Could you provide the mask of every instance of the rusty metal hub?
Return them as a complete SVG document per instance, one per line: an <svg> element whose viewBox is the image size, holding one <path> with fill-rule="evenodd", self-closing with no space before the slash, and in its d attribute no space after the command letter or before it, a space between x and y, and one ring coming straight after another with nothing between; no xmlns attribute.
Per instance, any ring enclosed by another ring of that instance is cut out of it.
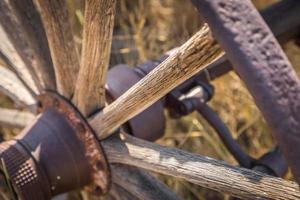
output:
<svg viewBox="0 0 300 200"><path fill-rule="evenodd" d="M39 200L48 199L55 195L79 188L84 187L90 192L99 195L108 191L110 183L110 172L105 155L91 128L78 111L66 100L62 97L52 92L48 92L38 97L41 104L39 109L40 113L34 122L22 131L22 133L12 140L0 144L1 170L8 176L14 191L21 199Z"/></svg>

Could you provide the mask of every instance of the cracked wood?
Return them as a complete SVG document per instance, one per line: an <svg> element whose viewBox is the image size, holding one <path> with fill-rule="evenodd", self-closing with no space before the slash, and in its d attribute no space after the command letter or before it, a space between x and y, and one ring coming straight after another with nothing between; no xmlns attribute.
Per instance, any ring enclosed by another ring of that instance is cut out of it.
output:
<svg viewBox="0 0 300 200"><path fill-rule="evenodd" d="M180 200L180 198L169 188L162 182L149 173L143 170L138 168L125 165L117 164L112 164L111 166L112 174L112 178L114 183L129 191L134 196L141 200Z"/></svg>
<svg viewBox="0 0 300 200"><path fill-rule="evenodd" d="M96 130L98 137L101 139L108 137L113 131L125 122L139 113L155 102L181 83L188 79L223 55L223 52L220 47L211 35L209 28L205 24L205 26L162 63L115 101L111 104L103 109L103 111L93 116L90 122L91 126Z"/></svg>
<svg viewBox="0 0 300 200"><path fill-rule="evenodd" d="M87 0L85 6L85 17L83 35L83 39L81 59L81 64L75 91L74 100L79 109L84 115L88 115L98 109L104 107L105 103L105 88L106 76L109 64L112 40L114 21L116 0Z"/></svg>
<svg viewBox="0 0 300 200"><path fill-rule="evenodd" d="M26 65L26 66L34 78L35 83L39 88L39 92L46 88L54 90L56 85L55 84L55 80L54 71L52 63L49 49L45 32L39 15L33 4L32 0L3 0L0 4L0 21L2 26L5 30L11 42Z"/></svg>
<svg viewBox="0 0 300 200"><path fill-rule="evenodd" d="M21 58L11 42L10 42L8 37L3 28L3 27L0 26L0 41L1 39L0 46L0 54L1 58L12 71L27 85L28 89L32 91L34 94L38 93L38 90L34 80L30 71L27 67L24 62Z"/></svg>
<svg viewBox="0 0 300 200"><path fill-rule="evenodd" d="M176 177L184 179L192 183L221 192L244 199L265 199L288 200L295 200L300 198L300 193L298 184L294 182L284 180L280 178L274 177L248 169L232 166L222 161L217 160L197 154L188 152L175 148L164 147L160 145L142 140L126 134L117 134L102 141L101 142L110 163L121 163Z"/></svg>
<svg viewBox="0 0 300 200"><path fill-rule="evenodd" d="M23 107L28 108L33 111L36 103L36 101L19 79L18 79L14 73L7 69L2 66L0 66L0 91L2 92L9 97L18 105Z"/></svg>
<svg viewBox="0 0 300 200"><path fill-rule="evenodd" d="M56 78L57 88L59 93L67 98L71 98L73 94L76 82L78 72L79 68L79 58L77 50L75 45L67 9L66 2L62 0L33 0L41 16L42 21L44 26L47 37L52 59L54 65Z"/></svg>

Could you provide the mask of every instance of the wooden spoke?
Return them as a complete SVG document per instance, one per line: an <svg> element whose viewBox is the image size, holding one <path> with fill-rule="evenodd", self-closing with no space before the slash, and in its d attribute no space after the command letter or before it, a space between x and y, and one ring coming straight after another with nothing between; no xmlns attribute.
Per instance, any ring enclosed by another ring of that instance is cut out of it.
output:
<svg viewBox="0 0 300 200"><path fill-rule="evenodd" d="M104 87L106 79L106 75L108 68L110 56L114 21L115 9L116 0L87 0L85 6L85 17L83 35L83 39L81 59L81 64L77 82L75 92L75 103L84 115L88 115L99 108L104 107L105 101L105 89Z"/></svg>
<svg viewBox="0 0 300 200"><path fill-rule="evenodd" d="M125 134L116 135L101 142L108 157L110 163L120 163L142 168L164 174L184 179L195 184L221 192L246 199L272 199L295 200L300 198L299 186L294 182L284 180L280 178L273 177L251 170L235 167L225 163L225 162L202 156L174 148L165 147L139 139L133 137Z"/></svg>
<svg viewBox="0 0 300 200"><path fill-rule="evenodd" d="M170 199L174 200L179 199L171 190L157 179L151 175L149 173L137 168L124 165L116 164L111 165L112 172L114 185L111 193L115 198L123 199L125 195L129 200L135 199L150 200L155 199L159 200L160 199ZM11 109L4 108L0 108L0 122L1 126L16 128L23 128L30 123L34 119L34 115L32 113Z"/></svg>
<svg viewBox="0 0 300 200"><path fill-rule="evenodd" d="M62 0L33 0L39 10L46 33L51 54L54 65L57 84L58 92L68 98L70 98L73 94L76 81L77 74L79 69L79 63L78 54L75 46L71 28L69 21L67 8L66 6L66 2Z"/></svg>
<svg viewBox="0 0 300 200"><path fill-rule="evenodd" d="M164 184L156 178L149 173L137 168L124 165L116 164L111 165L112 174L112 178L115 183L128 191L132 194L139 199L144 200L154 200L152 199L159 200L180 200L180 198Z"/></svg>
<svg viewBox="0 0 300 200"><path fill-rule="evenodd" d="M16 76L16 75L9 70L1 66L0 67L0 91L8 96L17 104L21 106L29 108L32 111L34 111L36 103L35 99L33 97L24 86L21 82Z"/></svg>
<svg viewBox="0 0 300 200"><path fill-rule="evenodd" d="M118 185L114 183L113 183L111 187L109 195L110 194L114 199L115 200L141 200L139 199L138 198L134 196L125 189ZM106 197L105 200L108 200Z"/></svg>
<svg viewBox="0 0 300 200"><path fill-rule="evenodd" d="M34 119L34 115L33 114L28 112L11 109L4 108L0 108L0 122L1 126L16 128L23 128L27 125Z"/></svg>
<svg viewBox="0 0 300 200"><path fill-rule="evenodd" d="M192 76L224 54L223 52L218 44L213 38L208 27L206 25L175 52L171 55L162 63L146 76L115 101L93 117L90 122L93 128L97 131L98 137L102 139L110 135L115 129L128 120L139 113L159 99L175 87Z"/></svg>
<svg viewBox="0 0 300 200"><path fill-rule="evenodd" d="M31 0L3 0L0 4L0 21L8 36L18 53L28 68L35 78L35 82L41 91L44 88L55 90L55 77L49 50L45 33L41 22L40 17L33 4Z"/></svg>
<svg viewBox="0 0 300 200"><path fill-rule="evenodd" d="M10 67L12 71L14 71L17 76L26 83L26 84L34 93L38 93L37 87L34 81L31 73L29 69L28 69L23 61L13 46L10 42L5 32L1 26L0 27L0 41L1 39L0 46L0 55L2 60Z"/></svg>
<svg viewBox="0 0 300 200"><path fill-rule="evenodd" d="M5 54L1 52L1 49L0 51L0 57L1 61L2 61L6 64L4 64L7 69L8 69L15 74L17 78L21 81L24 86L33 97L36 97L37 94L32 88L24 79L19 72L19 71L15 70L18 68L12 63L11 62Z"/></svg>

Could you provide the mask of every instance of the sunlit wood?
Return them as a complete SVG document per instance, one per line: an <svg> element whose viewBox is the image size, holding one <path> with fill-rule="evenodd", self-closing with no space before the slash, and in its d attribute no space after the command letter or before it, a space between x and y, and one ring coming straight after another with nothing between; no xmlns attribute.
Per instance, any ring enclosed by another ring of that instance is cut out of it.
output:
<svg viewBox="0 0 300 200"><path fill-rule="evenodd" d="M112 136L101 142L110 163L121 163L176 177L181 178L198 185L245 199L270 199L295 200L300 198L300 192L298 184L294 182L288 181L250 170L233 166L221 161L216 160L212 158L202 156L194 153L190 153L179 149L160 146L160 145L142 140L125 134Z"/></svg>
<svg viewBox="0 0 300 200"><path fill-rule="evenodd" d="M108 68L110 56L114 23L115 9L116 0L87 0L85 3L85 18L83 32L83 39L81 59L81 64L75 91L75 103L80 110L85 116L96 110L103 107L105 103L105 90L104 86L106 81L106 75Z"/></svg>
<svg viewBox="0 0 300 200"><path fill-rule="evenodd" d="M139 113L155 102L181 83L188 79L223 55L223 51L212 36L208 26L205 26L190 39L173 53L162 63L120 97L116 101L104 108L102 112L95 115L90 122L92 126L96 131L99 138L102 139L110 135L114 130L125 122Z"/></svg>
<svg viewBox="0 0 300 200"><path fill-rule="evenodd" d="M23 128L30 123L34 119L34 115L32 113L24 111L14 110L15 109L0 108L0 124L2 127L19 128Z"/></svg>
<svg viewBox="0 0 300 200"><path fill-rule="evenodd" d="M41 92L45 88L55 90L55 80L54 71L51 59L46 37L39 15L33 4L32 0L3 0L0 4L0 21L1 25L6 32L9 39L20 56L33 77L35 82Z"/></svg>
<svg viewBox="0 0 300 200"><path fill-rule="evenodd" d="M2 61L7 63L9 66L16 74L18 76L23 80L34 93L38 93L38 90L34 80L30 71L30 69L28 69L16 50L10 42L8 37L3 29L4 28L0 26L0 41L1 39L0 46L0 53Z"/></svg>
<svg viewBox="0 0 300 200"><path fill-rule="evenodd" d="M17 105L30 109L34 109L36 102L32 95L29 92L24 86L21 81L17 78L15 74L10 71L2 66L0 66L0 91L12 99Z"/></svg>
<svg viewBox="0 0 300 200"><path fill-rule="evenodd" d="M69 20L66 2L62 0L34 0L35 4L39 11L45 30L47 37L52 59L54 65L58 92L68 98L72 96L75 86L78 72L79 68L79 58L74 42L71 26Z"/></svg>
<svg viewBox="0 0 300 200"><path fill-rule="evenodd" d="M114 183L129 191L133 195L139 199L148 200L180 200L180 198L169 188L163 183L159 180L150 174L150 173L138 168L125 165L115 164L111 165L112 174L112 178Z"/></svg>

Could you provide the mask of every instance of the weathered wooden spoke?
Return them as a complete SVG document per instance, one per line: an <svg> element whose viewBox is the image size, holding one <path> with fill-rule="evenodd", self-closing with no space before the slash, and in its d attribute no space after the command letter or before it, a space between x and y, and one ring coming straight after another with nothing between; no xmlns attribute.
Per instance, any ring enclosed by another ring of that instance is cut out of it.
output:
<svg viewBox="0 0 300 200"><path fill-rule="evenodd" d="M154 199L159 200L168 200L166 199L175 200L180 200L180 198L160 181L149 173L142 170L138 168L119 164L111 164L112 174L112 178L115 184L118 185L127 190L139 199L144 200L150 200Z"/></svg>
<svg viewBox="0 0 300 200"><path fill-rule="evenodd" d="M36 100L34 98L22 83L17 77L16 75L6 68L0 66L0 77L1 75L0 82L0 91L9 97L18 105L29 109L32 111L36 110L35 109Z"/></svg>
<svg viewBox="0 0 300 200"><path fill-rule="evenodd" d="M219 161L212 158L201 156L197 154L191 153L174 148L163 147L157 144L135 138L126 134L122 134L113 136L101 142L102 143L110 163L120 163L142 168L152 171L184 179L195 184L245 199L270 199L295 200L300 198L299 186L294 182L288 181L250 170L229 165L222 161Z"/></svg>
<svg viewBox="0 0 300 200"><path fill-rule="evenodd" d="M179 48L162 63L120 97L116 101L104 108L102 112L95 115L89 122L96 131L99 138L106 138L118 127L131 118L139 113L162 97L174 88L203 69L223 55L221 48L213 38L208 27L206 25L183 45Z"/></svg>
<svg viewBox="0 0 300 200"><path fill-rule="evenodd" d="M76 85L75 96L75 103L84 115L87 115L105 106L105 89L106 75L109 63L112 39L112 35L114 22L115 8L116 0L87 0L85 7L85 20L83 30L83 40L81 58L81 65Z"/></svg>
<svg viewBox="0 0 300 200"><path fill-rule="evenodd" d="M33 4L31 0L17 1L19 0L5 0L1 1L0 8L0 21L1 25L5 30L8 34L9 39L24 62L32 75L34 79L35 83L38 87L41 92L44 88L48 89L55 90L55 80L54 71L48 47L45 33L41 22L40 17Z"/></svg>
<svg viewBox="0 0 300 200"><path fill-rule="evenodd" d="M53 196L73 189L86 186L87 191L96 194L107 192L112 182L112 188L109 197L117 199L180 199L167 187L143 169L183 179L198 185L245 199L300 199L299 186L295 183L250 170L232 166L221 161L173 148L164 147L123 133L114 132L123 124L163 97L173 89L202 70L216 62L224 64L224 52L206 25L189 40L170 54L163 62L115 101L106 107L104 85L109 62L116 0L86 0L82 52L80 57L74 43L65 0L27 0L20 2L16 0L5 0L0 3L1 19L0 38L6 40L0 43L1 57L12 70L0 66L0 90L18 104L32 111L41 112L29 126L25 125L34 118L32 114L10 109L0 108L0 124L12 127L26 127L19 136L0 145L1 171L6 171L18 194L26 199L49 199ZM299 120L297 116L300 85L291 67L273 37L260 18L249 0L240 1L210 0L194 0L210 24L217 38L225 48L226 54L250 89L276 136L283 141L299 142L298 131ZM295 158L296 152L289 153L286 149L285 153L291 162L295 175L299 178L297 171L298 162ZM63 96L49 92L39 96L37 104L34 94L46 88L55 90ZM89 118L99 107L104 109ZM50 59L45 34L49 45L52 61ZM280 38L284 33L275 28ZM25 171L26 176L19 176L19 171ZM240 32L240 21L244 22ZM285 116L287 122L280 119ZM97 140L93 130L101 141ZM288 137L282 137L285 131ZM112 174L111 179L108 161ZM70 104L71 100L77 108ZM2 172L0 178L3 184ZM54 76L52 62L55 70ZM291 22L292 26L297 23Z"/></svg>
<svg viewBox="0 0 300 200"><path fill-rule="evenodd" d="M58 92L68 98L72 96L75 86L78 72L79 68L79 56L77 50L75 46L68 14L66 3L65 1L57 0L34 0L34 2L39 11L45 30L47 37L52 59L54 65Z"/></svg>
<svg viewBox="0 0 300 200"><path fill-rule="evenodd" d="M6 33L5 32L1 26L0 28L0 37L1 41L0 46L0 54L1 58L7 65L11 70L12 71L27 85L28 90L33 91L31 92L35 94L39 92L36 85L33 79L32 75L19 55L16 50L13 46L12 43L10 43Z"/></svg>
<svg viewBox="0 0 300 200"><path fill-rule="evenodd" d="M80 111L86 116L98 109L104 107L105 103L105 90L106 74L108 69L112 39L116 0L87 0L85 7L85 18L83 30L83 40L81 58L81 64L75 89L74 97L73 101ZM128 172L129 168L127 166L115 167L113 171L119 174L123 171L123 175L130 177L131 181L138 184L130 186L126 185L120 185L118 179L113 179L113 189L112 194L117 198L123 199L121 195L133 199L135 199L137 195L141 195L146 198L141 199L151 199L148 197L153 197L153 192L147 190L147 188L142 188L139 194L134 193L141 185L157 185L155 178L144 180L139 177L149 177L151 176L140 170L139 176L131 176ZM164 194L165 189L170 192L162 183L160 188L155 188L162 192L159 194ZM157 194L155 199L161 198ZM162 195L162 197L166 197L166 195ZM171 199L169 197L163 199Z"/></svg>
<svg viewBox="0 0 300 200"><path fill-rule="evenodd" d="M24 111L15 110L15 109L0 108L0 125L6 127L19 128L23 128L25 127L34 119L34 115L31 113Z"/></svg>

